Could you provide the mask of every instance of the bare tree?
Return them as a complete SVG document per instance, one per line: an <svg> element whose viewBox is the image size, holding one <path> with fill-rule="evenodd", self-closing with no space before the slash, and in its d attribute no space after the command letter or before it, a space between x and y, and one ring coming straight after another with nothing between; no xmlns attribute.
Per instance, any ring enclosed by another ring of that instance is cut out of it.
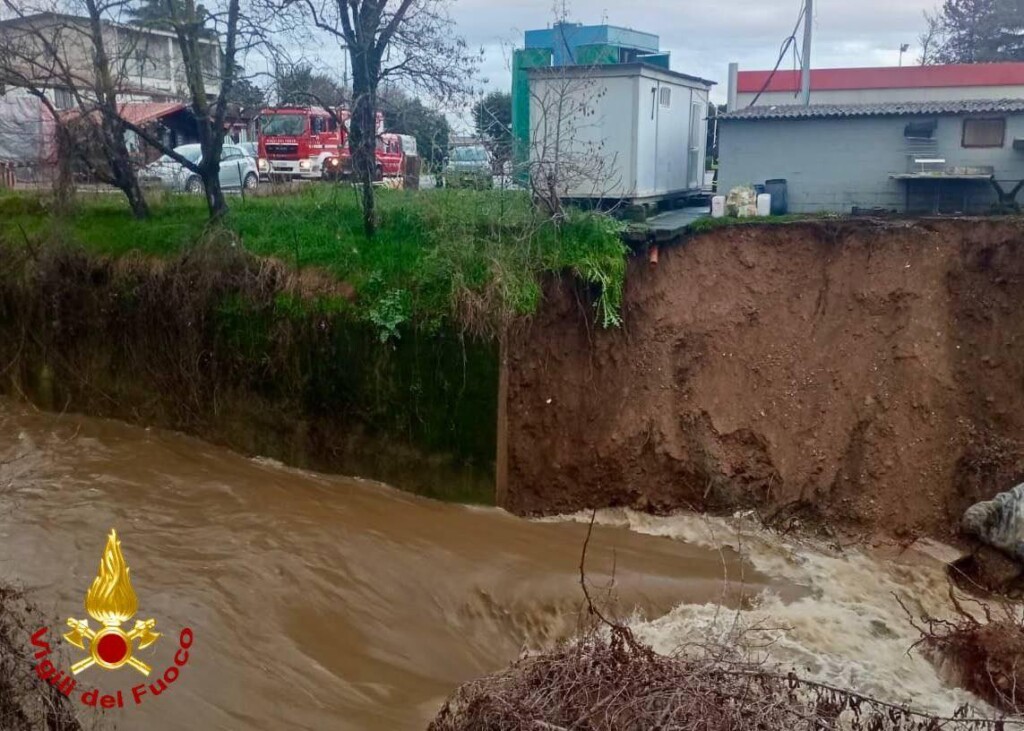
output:
<svg viewBox="0 0 1024 731"><path fill-rule="evenodd" d="M70 186L70 163L72 156L97 179L123 191L135 217L148 216L148 210L125 139L126 126L120 112L119 98L127 89L127 63L137 50L130 35L122 36L111 48L109 30L114 16L123 5L123 0L83 0L81 7L85 17L75 17L66 13L74 8L51 3L30 5L20 0L1 0L12 18L0 34L0 83L23 90L40 101L54 121L58 140L58 199L67 194ZM70 111L57 108L56 94L61 94L73 104Z"/></svg>
<svg viewBox="0 0 1024 731"><path fill-rule="evenodd" d="M605 86L594 77L587 66L563 66L537 70L530 83L530 135L528 177L534 200L546 214L557 221L565 216L564 200L572 197L603 198L605 192L617 188L621 178L617 155L606 150L604 122L598 115L598 102L607 92Z"/></svg>
<svg viewBox="0 0 1024 731"><path fill-rule="evenodd" d="M226 0L226 4L213 12L191 0L159 0L164 14L163 22L172 30L180 55L191 108L196 121L201 154L198 162L177 153L151 132L130 122L126 125L147 142L198 176L201 181L211 220L220 219L228 211L219 177L221 152L226 131L225 122L231 90L238 73L239 34L241 21L240 0ZM223 39L223 49L210 42L211 30ZM208 85L219 82L219 89L215 97L208 92Z"/></svg>
<svg viewBox="0 0 1024 731"><path fill-rule="evenodd" d="M370 236L375 234L377 222L373 184L376 170L378 91L382 82L388 79L432 96L439 104L449 104L468 97L471 80L478 66L480 55L469 52L465 43L454 31L454 25L447 13L445 0L279 0L282 8L289 8L305 14L317 27L337 40L348 52L351 60L353 105L349 140L354 172L361 185L365 232Z"/></svg>
<svg viewBox="0 0 1024 731"><path fill-rule="evenodd" d="M220 220L228 209L219 178L221 153L226 132L226 119L234 86L244 72L241 61L250 50L273 54L276 50L271 38L273 30L271 22L255 16L242 6L242 0L225 0L203 5L191 0L158 0L157 24L170 30L181 58L181 65L190 108L196 122L201 155L197 162L178 153L150 130L125 119L125 127L136 133L141 139L198 176L201 182L211 220Z"/></svg>
<svg viewBox="0 0 1024 731"><path fill-rule="evenodd" d="M923 13L926 24L926 29L918 38L921 48L921 54L918 60L919 65L933 65L941 62L938 57L944 43L944 32L942 16L937 12L930 12L926 11Z"/></svg>

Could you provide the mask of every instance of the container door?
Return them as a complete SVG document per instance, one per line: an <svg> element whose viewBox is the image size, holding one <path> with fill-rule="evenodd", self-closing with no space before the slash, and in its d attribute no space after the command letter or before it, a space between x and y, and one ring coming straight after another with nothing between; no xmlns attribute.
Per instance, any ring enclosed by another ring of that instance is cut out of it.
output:
<svg viewBox="0 0 1024 731"><path fill-rule="evenodd" d="M701 100L694 100L691 104L691 112L689 130L688 157L687 161L688 173L688 186L691 190L703 187L703 171L701 163L702 157L701 152L702 146L706 144L705 139L705 119L707 112L707 105Z"/></svg>
<svg viewBox="0 0 1024 731"><path fill-rule="evenodd" d="M639 102L640 107L637 121L636 160L636 185L633 194L638 197L652 196L656 193L657 162L659 153L658 144L658 82L648 78L641 77L639 81L640 85Z"/></svg>

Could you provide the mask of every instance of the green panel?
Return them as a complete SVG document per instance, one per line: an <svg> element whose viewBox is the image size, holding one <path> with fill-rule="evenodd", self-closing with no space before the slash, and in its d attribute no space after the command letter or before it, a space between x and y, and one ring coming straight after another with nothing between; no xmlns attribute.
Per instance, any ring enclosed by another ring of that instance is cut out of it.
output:
<svg viewBox="0 0 1024 731"><path fill-rule="evenodd" d="M577 48L575 53L576 59L578 65L591 66L613 64L619 63L619 51L618 47L606 44L596 44L592 45L584 45Z"/></svg>
<svg viewBox="0 0 1024 731"><path fill-rule="evenodd" d="M663 54L656 54L642 55L638 57L638 61L663 68L668 69L670 68L670 54L665 53Z"/></svg>
<svg viewBox="0 0 1024 731"><path fill-rule="evenodd" d="M524 169L527 161L530 139L530 126L529 113L530 101L528 68L550 67L552 60L552 49L533 48L516 50L513 57L512 90L512 124L515 143L515 162L520 169Z"/></svg>

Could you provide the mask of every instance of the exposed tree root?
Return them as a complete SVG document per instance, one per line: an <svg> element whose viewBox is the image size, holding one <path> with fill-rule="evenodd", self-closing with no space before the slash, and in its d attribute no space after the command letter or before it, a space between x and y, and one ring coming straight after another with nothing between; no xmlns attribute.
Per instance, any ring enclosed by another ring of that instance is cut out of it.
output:
<svg viewBox="0 0 1024 731"><path fill-rule="evenodd" d="M921 639L917 644L952 662L960 674L960 682L966 688L1001 710L1013 714L1024 714L1024 614L1008 605L994 606L979 600L959 600L951 590L950 595L957 612L957 621L939 620L924 614L917 621L902 603L916 629L921 633ZM977 616L966 608L965 601L975 605Z"/></svg>

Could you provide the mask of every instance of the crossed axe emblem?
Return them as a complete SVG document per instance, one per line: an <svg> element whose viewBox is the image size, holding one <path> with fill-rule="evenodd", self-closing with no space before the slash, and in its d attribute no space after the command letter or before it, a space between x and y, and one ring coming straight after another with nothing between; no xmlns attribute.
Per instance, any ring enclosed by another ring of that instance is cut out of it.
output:
<svg viewBox="0 0 1024 731"><path fill-rule="evenodd" d="M146 676L150 674L152 667L131 655L135 641L139 640L138 649L144 649L150 646L160 637L160 633L153 632L156 622L152 619L143 621L137 620L133 629L126 634L118 625L106 625L97 632L91 629L87 620L69 618L66 625L72 630L63 636L71 644L85 651L84 639L89 641L89 656L72 665L71 670L74 676L95 664L107 669L116 669L127 664Z"/></svg>

